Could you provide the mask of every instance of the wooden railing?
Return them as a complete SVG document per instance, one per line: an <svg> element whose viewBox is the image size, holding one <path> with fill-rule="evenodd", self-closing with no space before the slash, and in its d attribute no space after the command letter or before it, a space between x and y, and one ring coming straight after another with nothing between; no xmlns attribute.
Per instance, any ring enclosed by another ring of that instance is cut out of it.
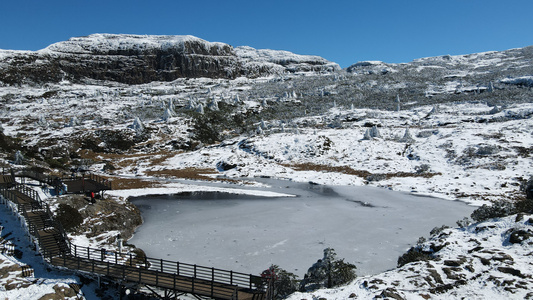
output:
<svg viewBox="0 0 533 300"><path fill-rule="evenodd" d="M46 228L37 228L35 225L28 221L28 212L39 210L43 211L46 215L46 222L45 224L56 229L70 249L70 242L66 233L60 222L59 222L54 218L52 213L48 204L44 203L36 191L21 184L17 184L11 189L6 188L0 189L0 194L2 194L5 199L15 204L17 203L17 192L29 197L32 199L31 203L25 204L17 204L17 212L25 219L30 233L36 237L37 231Z"/></svg>
<svg viewBox="0 0 533 300"><path fill-rule="evenodd" d="M0 193L4 199L17 204L17 192L32 199L31 203L20 205L17 209L19 214L25 218L30 232L37 240L41 238L38 233L39 228L29 222L28 212L38 209L46 213L46 220L60 233L61 239L68 245L66 251L51 251L45 247L40 247L41 254L46 261L55 266L103 275L110 277L183 292L220 299L238 299L240 292L261 299L265 296L267 283L260 276L190 264L140 256L130 253L121 253L104 249L97 249L75 245L70 242L60 223L55 220L48 205L41 200L37 192L23 185L18 184L11 189L6 188L0 189Z"/></svg>
<svg viewBox="0 0 533 300"><path fill-rule="evenodd" d="M141 268L164 273L193 278L200 280L211 281L222 284L235 285L246 288L262 290L263 286L263 279L259 276L243 273L192 264L153 258L144 257L139 257L132 253L121 253L104 249L98 249L71 244L70 254L82 260L91 260L119 265L123 265Z"/></svg>

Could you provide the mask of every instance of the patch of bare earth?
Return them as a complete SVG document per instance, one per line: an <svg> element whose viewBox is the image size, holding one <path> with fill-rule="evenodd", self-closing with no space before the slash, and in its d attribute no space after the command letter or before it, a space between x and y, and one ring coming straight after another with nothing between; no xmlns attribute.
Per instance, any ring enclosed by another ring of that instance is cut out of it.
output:
<svg viewBox="0 0 533 300"><path fill-rule="evenodd" d="M329 172L339 173L357 176L363 178L367 178L373 175L377 175L382 177L382 179L388 179L398 177L419 177L430 178L437 175L443 175L440 173L424 172L420 173L412 172L406 172L384 173L372 173L366 170L356 170L350 167L346 166L335 166L321 165L310 163L303 163L299 164L287 164L283 166L292 168L297 171L306 171Z"/></svg>
<svg viewBox="0 0 533 300"><path fill-rule="evenodd" d="M162 186L161 183L154 180L135 178L112 177L108 178L112 181L112 186L114 190L135 189L153 188Z"/></svg>

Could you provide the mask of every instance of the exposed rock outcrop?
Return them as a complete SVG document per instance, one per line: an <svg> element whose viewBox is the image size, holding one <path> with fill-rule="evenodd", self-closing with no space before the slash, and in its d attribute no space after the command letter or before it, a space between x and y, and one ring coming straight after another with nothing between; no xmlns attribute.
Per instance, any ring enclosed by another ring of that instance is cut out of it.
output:
<svg viewBox="0 0 533 300"><path fill-rule="evenodd" d="M258 50L248 47L239 47L235 49L226 43L210 42L191 36L157 36L94 34L89 36L72 38L66 41L53 44L42 50L36 51L0 51L0 81L9 84L56 82L64 80L79 82L86 80L109 80L129 84L136 84L154 81L170 81L180 78L235 78L241 76L254 77L289 72L332 71L341 69L338 65L316 56L298 55L286 51Z"/></svg>

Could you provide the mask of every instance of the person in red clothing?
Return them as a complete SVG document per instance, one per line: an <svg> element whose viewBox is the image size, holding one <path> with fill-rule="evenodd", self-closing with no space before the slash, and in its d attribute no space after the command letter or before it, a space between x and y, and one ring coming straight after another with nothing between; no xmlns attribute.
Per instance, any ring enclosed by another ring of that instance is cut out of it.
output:
<svg viewBox="0 0 533 300"><path fill-rule="evenodd" d="M91 191L90 193L91 199L91 203L95 203L95 193Z"/></svg>

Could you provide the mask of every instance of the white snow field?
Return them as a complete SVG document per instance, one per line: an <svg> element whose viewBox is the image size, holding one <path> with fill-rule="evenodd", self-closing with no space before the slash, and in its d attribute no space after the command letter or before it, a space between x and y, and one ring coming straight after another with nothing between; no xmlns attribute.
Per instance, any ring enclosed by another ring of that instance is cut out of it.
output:
<svg viewBox="0 0 533 300"><path fill-rule="evenodd" d="M134 198L132 202L141 209L144 222L129 242L144 250L148 256L157 258L257 274L274 264L302 277L310 266L322 256L323 249L330 247L336 249L338 254L349 262L356 264L360 275L375 274L396 267L398 257L402 254L421 236L427 236L432 228L445 224L453 226L457 220L469 215L474 208L461 202L420 196L370 187L338 186L326 186L286 181L262 180L272 186L269 190L298 197L263 197L211 192L197 192L172 195Z"/></svg>

